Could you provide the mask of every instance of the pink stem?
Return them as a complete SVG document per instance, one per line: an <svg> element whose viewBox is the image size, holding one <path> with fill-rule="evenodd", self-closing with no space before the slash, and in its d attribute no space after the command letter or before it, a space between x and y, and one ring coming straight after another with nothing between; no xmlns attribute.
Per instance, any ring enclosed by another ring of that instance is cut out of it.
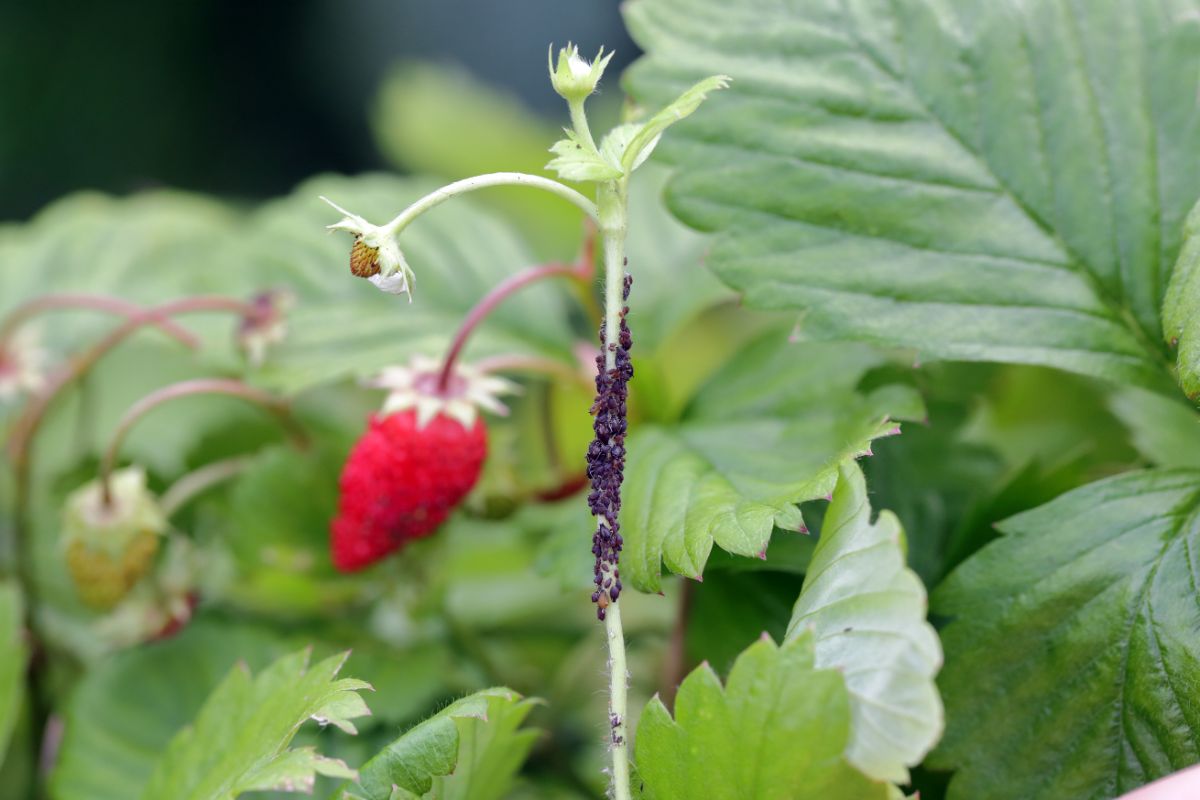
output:
<svg viewBox="0 0 1200 800"><path fill-rule="evenodd" d="M150 411L165 403L178 398L201 394L223 394L238 397L261 406L276 415L287 430L299 442L305 442L305 436L291 415L290 408L286 401L270 393L233 379L205 378L178 382L161 388L143 397L129 407L119 422L102 459L99 475L104 503L111 504L112 499L110 478L121 446L134 425Z"/></svg>
<svg viewBox="0 0 1200 800"><path fill-rule="evenodd" d="M50 406L63 389L78 379L106 354L143 326L157 324L175 314L208 311L230 311L244 315L255 312L254 305L239 299L219 296L196 296L173 301L148 309L143 309L112 330L88 349L70 359L64 367L28 404L14 425L8 443L8 450L21 470L28 456L28 446Z"/></svg>
<svg viewBox="0 0 1200 800"><path fill-rule="evenodd" d="M82 309L104 312L132 319L144 313L146 309L136 304L120 298L101 295L62 293L55 293L34 298L14 308L0 324L0 350L24 322L40 313L52 310ZM193 334L167 318L156 317L148 321L185 346L193 349L200 344Z"/></svg>
<svg viewBox="0 0 1200 800"><path fill-rule="evenodd" d="M572 266L556 263L527 268L507 278L486 294L470 311L457 331L444 357L437 384L438 391L444 393L448 390L454 365L467 341L476 328L500 302L523 287L543 279L560 276L574 278L580 281L588 281L594 276L594 249L595 235L594 228L589 226L580 262Z"/></svg>

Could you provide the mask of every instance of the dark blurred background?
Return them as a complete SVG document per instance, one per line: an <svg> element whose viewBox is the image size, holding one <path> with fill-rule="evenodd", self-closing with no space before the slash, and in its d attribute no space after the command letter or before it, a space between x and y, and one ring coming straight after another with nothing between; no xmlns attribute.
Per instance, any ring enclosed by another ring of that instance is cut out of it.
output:
<svg viewBox="0 0 1200 800"><path fill-rule="evenodd" d="M147 187L168 186L250 200L283 194L308 175L326 171L352 173L387 167L369 130L370 108L383 79L394 63L414 60L457 63L486 83L512 93L531 108L552 118L565 117L545 75L547 46L574 40L590 58L602 43L618 52L607 73L616 76L636 55L613 1L513 0L135 0L120 2L0 0L0 220L25 219L59 195L82 188L124 193Z"/></svg>

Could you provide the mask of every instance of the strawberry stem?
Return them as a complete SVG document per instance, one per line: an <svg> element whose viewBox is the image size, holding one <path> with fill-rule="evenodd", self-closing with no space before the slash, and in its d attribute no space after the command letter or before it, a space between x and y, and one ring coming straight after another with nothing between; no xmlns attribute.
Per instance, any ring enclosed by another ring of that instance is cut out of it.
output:
<svg viewBox="0 0 1200 800"><path fill-rule="evenodd" d="M81 353L71 358L59 373L49 381L42 391L31 400L15 423L8 442L8 450L19 472L28 460L28 448L49 408L67 387L81 378L102 358L131 335L143 327L153 325L162 327L163 321L182 313L224 311L237 313L244 317L256 313L256 306L239 299L221 296L195 296L140 310ZM187 333L187 346L193 350L199 345L193 334Z"/></svg>
<svg viewBox="0 0 1200 800"><path fill-rule="evenodd" d="M595 274L594 257L594 228L590 227L579 263L572 266L554 263L527 268L507 278L489 291L470 311L458 329L443 359L438 378L437 389L441 395L449 391L454 366L470 336L478 326L502 301L522 288L547 278L560 277L572 278L582 283L590 282ZM536 366L528 358L519 363L524 367ZM492 366L493 370L502 367Z"/></svg>
<svg viewBox="0 0 1200 800"><path fill-rule="evenodd" d="M159 506L165 518L169 518L178 510L203 492L216 485L236 476L246 469L252 461L252 456L237 456L209 463L185 474L173 482L160 499Z"/></svg>
<svg viewBox="0 0 1200 800"><path fill-rule="evenodd" d="M205 295L177 300L126 314L128 318L89 347L72 357L25 406L8 434L6 448L12 461L14 498L13 526L16 530L11 555L25 592L26 620L31 631L36 630L37 586L35 582L34 556L29 541L29 504L31 476L31 444L54 402L72 384L82 378L105 356L134 333L147 326L164 327L164 322L178 314L196 312L233 312L244 316L254 311L252 304L230 297ZM64 308L80 296L74 294L71 300L32 301L12 314L26 319L45 308ZM179 329L187 334L180 339L190 348L195 350L199 343L192 333ZM5 325L13 325L11 317Z"/></svg>
<svg viewBox="0 0 1200 800"><path fill-rule="evenodd" d="M459 195L486 188L509 185L522 185L547 191L575 205L594 221L600 219L596 205L579 192L555 180L535 175L511 172L499 172L470 177L445 185L414 202L381 228L393 236L397 235L421 214Z"/></svg>
<svg viewBox="0 0 1200 800"><path fill-rule="evenodd" d="M36 297L14 308L0 323L0 353L4 350L6 345L22 324L43 312L56 310L93 310L133 319L145 314L147 310L137 304L115 297L101 295L66 293L54 293ZM166 334L185 346L194 349L200 344L194 334L164 316L156 316L145 323L156 326Z"/></svg>
<svg viewBox="0 0 1200 800"><path fill-rule="evenodd" d="M203 378L183 381L168 385L146 395L129 407L119 422L102 459L99 476L103 501L107 505L112 503L111 476L122 443L135 424L150 411L167 402L183 397L201 394L221 394L238 397L261 406L276 416L292 438L300 446L307 445L307 436L296 422L286 401L268 392L251 386L239 380L215 378Z"/></svg>
<svg viewBox="0 0 1200 800"><path fill-rule="evenodd" d="M612 795L615 800L631 800L628 742L627 661L619 599L619 557L621 546L617 520L624 461L623 456L598 467L608 486L597 487L597 475L593 469L593 494L609 495L607 513L596 514L598 506L593 506L593 513L600 517L595 539L600 582L596 585L599 598L607 603L599 606L599 616L604 621L609 654L609 737L612 756ZM605 281L603 333L602 337L603 359L597 358L597 406L605 399L606 392L622 396L628 376L628 331L625 325L625 303L629 289L629 277L626 273L625 242L628 223L628 200L626 180L601 184L598 194L604 254ZM625 401L621 396L617 416L622 426L619 444L624 444ZM612 414L598 407L596 424ZM596 446L604 438L597 426ZM609 459L618 447L609 446Z"/></svg>

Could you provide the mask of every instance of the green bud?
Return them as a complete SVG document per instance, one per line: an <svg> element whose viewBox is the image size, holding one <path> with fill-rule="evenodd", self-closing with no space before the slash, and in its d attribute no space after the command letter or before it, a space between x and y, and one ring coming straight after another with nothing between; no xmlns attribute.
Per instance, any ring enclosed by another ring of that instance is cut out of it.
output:
<svg viewBox="0 0 1200 800"><path fill-rule="evenodd" d="M553 61L553 47L547 56L552 85L557 93L570 102L582 101L595 91L602 75L613 54L604 55L603 47L599 51L595 60L589 63L579 55L578 48L570 43L559 51L557 66Z"/></svg>

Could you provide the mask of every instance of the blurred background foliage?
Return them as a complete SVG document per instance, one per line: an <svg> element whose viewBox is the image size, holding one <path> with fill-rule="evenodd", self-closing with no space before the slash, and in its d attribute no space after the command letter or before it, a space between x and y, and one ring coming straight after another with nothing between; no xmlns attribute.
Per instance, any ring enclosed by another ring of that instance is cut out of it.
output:
<svg viewBox="0 0 1200 800"><path fill-rule="evenodd" d="M604 648L586 596L589 522L580 496L556 504L531 501L579 471L588 436L587 387L529 381L509 420L491 426L492 457L465 513L379 570L348 578L332 571L325 548L338 470L376 397L350 380L410 351L438 352L463 313L498 277L542 258L573 259L581 245L578 214L552 198L506 189L432 216L406 236L413 262L461 264L455 276L420 275L421 302L394 315L394 302L327 268L345 260L346 242L321 230L331 217L315 196L327 193L375 219L442 179L497 169L539 171L562 118L540 59L548 43L575 38L588 54L604 43L618 50L613 74L635 56L613 4L325 1L241 3L188 1L174 4L0 4L0 218L34 221L0 228L0 308L50 289L97 290L148 302L200 291L240 295L282 281L301 295L286 344L252 380L290 392L314 442L304 453L290 449L264 415L226 399L195 399L162 409L135 431L124 454L147 467L157 490L185 471L220 458L248 454L252 465L238 481L202 495L173 520L203 564L198 615L179 635L158 644L123 650L120 619L103 628L75 599L57 551L57 510L67 492L94 473L97 451L121 410L145 391L173 379L240 370L225 320L201 320L197 327L212 346L197 360L146 334L117 353L52 415L36 444L31 512L45 627L56 651L45 690L64 727L50 794L62 800L136 797L162 746L236 659L257 666L310 642L321 655L352 646L346 673L374 683L373 716L356 739L311 731L329 754L360 763L405 727L463 692L499 683L548 700L532 719L545 730L517 791L520 797L602 797ZM909 562L930 587L995 536L993 523L1096 478L1143 464L1197 464L1196 434L1185 413L1174 438L1157 433L1177 407L1155 396L1041 368L945 363L925 365L906 352L865 374L859 390L899 383L921 394L928 417L877 443L865 465L874 507L894 509L907 530ZM661 170L639 173L631 261L641 268L634 296L636 420L670 424L687 415L697 392L755 333L792 320L746 311L701 267L705 240L670 221L658 203ZM625 593L635 709L702 659L722 670L765 629L779 638L801 584L812 542L777 530L766 562L714 552L703 583L669 580L661 596ZM594 324L561 287L543 287L506 303L472 353L517 350L571 359L570 343L591 337ZM19 798L31 784L35 747L27 703L0 776ZM47 332L54 349L71 350L104 323L73 317ZM618 93L598 97L600 128L618 116ZM123 201L92 193L73 195L36 214L48 201L82 188L123 195L161 187ZM12 485L4 485L1 537L12 534ZM939 797L941 777L917 771L922 797ZM824 502L804 506L808 528L818 534ZM418 176L323 177L377 170Z"/></svg>
<svg viewBox="0 0 1200 800"><path fill-rule="evenodd" d="M395 164L422 169L472 169L470 160L450 165L439 152L404 153L403 140L426 135L445 119L432 109L421 119L403 118L405 127L379 140L371 135L371 108L396 64L418 60L467 72L501 94L493 103L502 107L514 100L543 116L557 113L559 100L549 86L540 54L551 44L574 40L588 53L602 45L617 51L614 72L638 55L622 24L616 3L564 3L548 0L483 3L461 0L431 3L420 0L182 0L170 3L134 0L116 5L81 2L0 3L0 220L23 219L53 199L77 188L121 192L163 186L214 193L233 198L261 199L286 193L304 178L323 171L355 173ZM384 94L379 104L401 112L411 110L413 99ZM505 152L504 126L490 140L484 159ZM534 127L553 123L512 117L505 124Z"/></svg>

